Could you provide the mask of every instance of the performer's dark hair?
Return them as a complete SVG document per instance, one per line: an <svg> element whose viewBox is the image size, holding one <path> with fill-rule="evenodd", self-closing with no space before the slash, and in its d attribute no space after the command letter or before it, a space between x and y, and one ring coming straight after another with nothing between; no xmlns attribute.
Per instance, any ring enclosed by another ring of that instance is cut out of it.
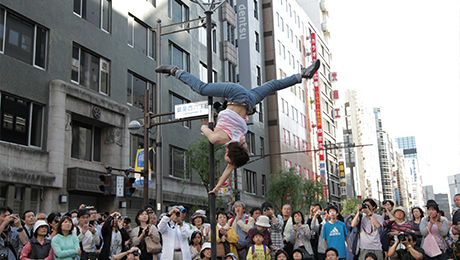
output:
<svg viewBox="0 0 460 260"><path fill-rule="evenodd" d="M246 164L249 160L249 153L248 149L244 147L241 143L237 142L233 142L229 144L228 144L227 148L228 148L227 156L229 157L233 165L237 168L238 168Z"/></svg>

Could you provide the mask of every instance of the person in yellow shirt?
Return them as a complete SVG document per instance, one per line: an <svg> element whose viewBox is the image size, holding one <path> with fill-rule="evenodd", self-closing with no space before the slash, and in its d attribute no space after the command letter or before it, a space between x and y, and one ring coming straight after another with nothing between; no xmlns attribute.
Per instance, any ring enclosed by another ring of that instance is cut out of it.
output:
<svg viewBox="0 0 460 260"><path fill-rule="evenodd" d="M263 233L259 230L255 230L253 234L253 241L256 244L248 248L248 251L246 260L271 260L270 254L270 251L268 247L262 244L264 237Z"/></svg>

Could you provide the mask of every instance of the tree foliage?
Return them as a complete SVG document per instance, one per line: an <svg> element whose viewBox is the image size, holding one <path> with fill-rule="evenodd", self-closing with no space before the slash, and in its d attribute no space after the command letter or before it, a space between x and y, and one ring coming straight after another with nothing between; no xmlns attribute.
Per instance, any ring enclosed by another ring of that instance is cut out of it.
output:
<svg viewBox="0 0 460 260"><path fill-rule="evenodd" d="M356 198L351 198L353 199L348 198L347 200L342 200L341 202L343 206L343 208L341 212L341 215L345 217L352 213L356 213L357 209L357 205L362 203L362 201L360 199Z"/></svg>
<svg viewBox="0 0 460 260"><path fill-rule="evenodd" d="M281 210L284 204L289 204L296 210L308 211L312 202L320 202L324 199L323 188L323 184L319 179L315 181L313 180L303 180L301 176L296 173L295 168L291 168L287 170L280 168L278 172L271 175L269 184L268 195L268 200L274 204L274 206L277 210Z"/></svg>
<svg viewBox="0 0 460 260"><path fill-rule="evenodd" d="M193 142L189 146L188 150L186 151L187 161L187 172L191 173L196 172L199 176L201 180L207 191L209 191L209 152L209 140L203 136L198 138ZM216 174L216 180L219 178L220 170L225 163L224 158L225 150L223 146L219 145L214 145L214 151L215 165L214 169Z"/></svg>

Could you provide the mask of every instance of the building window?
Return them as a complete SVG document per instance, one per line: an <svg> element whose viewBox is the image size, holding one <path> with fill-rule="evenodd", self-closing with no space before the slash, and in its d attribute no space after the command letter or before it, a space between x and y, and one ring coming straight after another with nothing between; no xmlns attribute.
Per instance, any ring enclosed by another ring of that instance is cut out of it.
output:
<svg viewBox="0 0 460 260"><path fill-rule="evenodd" d="M202 27L200 27L199 29L198 27L199 39L200 43L201 43L205 46L207 46L207 32L206 28ZM217 36L216 31L214 28L212 31L212 49L215 54L217 49L216 47L217 41Z"/></svg>
<svg viewBox="0 0 460 260"><path fill-rule="evenodd" d="M0 93L1 98L0 105L0 118L1 122L0 131L0 140L13 143L29 146L42 147L43 119L43 106L18 98L2 93Z"/></svg>
<svg viewBox="0 0 460 260"><path fill-rule="evenodd" d="M256 66L256 70L257 84L259 87L261 84L261 71L259 66Z"/></svg>
<svg viewBox="0 0 460 260"><path fill-rule="evenodd" d="M265 154L265 147L264 138L262 137L260 137L260 151L261 149L260 153L262 154Z"/></svg>
<svg viewBox="0 0 460 260"><path fill-rule="evenodd" d="M171 146L170 147L170 174L171 176L183 179L189 179L189 176L186 171L186 155L185 157L186 150L177 147Z"/></svg>
<svg viewBox="0 0 460 260"><path fill-rule="evenodd" d="M280 18L281 22L281 28L284 33L284 20L281 16Z"/></svg>
<svg viewBox="0 0 460 260"><path fill-rule="evenodd" d="M235 27L229 23L227 21L227 35L226 40L235 46L236 46L235 33Z"/></svg>
<svg viewBox="0 0 460 260"><path fill-rule="evenodd" d="M263 107L263 102L260 102L259 105L258 114L259 112L259 122L262 122L260 123L264 122L264 118Z"/></svg>
<svg viewBox="0 0 460 260"><path fill-rule="evenodd" d="M155 84L148 81L136 75L131 72L128 72L127 93L127 104L134 106L143 110L144 108L144 95L145 89L149 89L149 111L154 111L154 105L155 88Z"/></svg>
<svg viewBox="0 0 460 260"><path fill-rule="evenodd" d="M173 43L171 41L169 44L169 56L170 64L172 64L176 65L180 67L180 69L190 72L189 65L190 67L190 55L182 49Z"/></svg>
<svg viewBox="0 0 460 260"><path fill-rule="evenodd" d="M139 51L145 55L151 58L155 59L156 41L156 33L150 28L146 25L143 24L133 16L128 16L128 45Z"/></svg>
<svg viewBox="0 0 460 260"><path fill-rule="evenodd" d="M288 144L289 146L290 144L290 132L288 130L283 128L283 136L284 134L283 140L284 138L284 143Z"/></svg>
<svg viewBox="0 0 460 260"><path fill-rule="evenodd" d="M110 90L109 85L109 62L105 59L86 50L79 46L74 44L73 48L72 59L72 67L71 80L83 86L95 91L109 95Z"/></svg>
<svg viewBox="0 0 460 260"><path fill-rule="evenodd" d="M246 135L245 136L247 146L250 154L255 154L255 134L249 131L248 131Z"/></svg>
<svg viewBox="0 0 460 260"><path fill-rule="evenodd" d="M171 99L171 104L170 111L174 111L175 109L175 105L190 103L190 101L174 93L170 93ZM178 122L178 124L182 124L183 126L187 128L191 128L191 121L181 121L183 122ZM176 120L175 115L172 115L171 118L172 120Z"/></svg>
<svg viewBox="0 0 460 260"><path fill-rule="evenodd" d="M176 0L170 0L169 3L168 7L169 7L168 13L168 17L171 18L174 23L178 23L188 21L189 19L189 7L180 1Z"/></svg>
<svg viewBox="0 0 460 260"><path fill-rule="evenodd" d="M72 123L72 130L71 153L71 157L77 159L99 162L101 161L101 128L74 120Z"/></svg>
<svg viewBox="0 0 460 260"><path fill-rule="evenodd" d="M261 190L262 196L265 196L266 194L266 183L267 185L266 175L264 174L261 175L262 179L261 186Z"/></svg>
<svg viewBox="0 0 460 260"><path fill-rule="evenodd" d="M107 32L110 32L111 14L112 11L111 6L111 0L74 0L74 13L87 21L100 28Z"/></svg>
<svg viewBox="0 0 460 260"><path fill-rule="evenodd" d="M258 20L258 1L256 0L252 1L254 2L254 18Z"/></svg>
<svg viewBox="0 0 460 260"><path fill-rule="evenodd" d="M204 64L200 62L199 64L200 76L200 80L206 83L208 83L208 75L207 66ZM216 82L217 76L217 72L213 70L212 77L212 82Z"/></svg>
<svg viewBox="0 0 460 260"><path fill-rule="evenodd" d="M236 71L236 65L232 64L233 63L228 62L228 74L229 78L228 81L231 82L237 82Z"/></svg>
<svg viewBox="0 0 460 260"><path fill-rule="evenodd" d="M9 56L34 66L44 69L46 68L47 46L48 31L43 27L17 15L10 14L6 9L0 7L0 51Z"/></svg>
<svg viewBox="0 0 460 260"><path fill-rule="evenodd" d="M260 52L260 47L259 36L258 32L255 32L255 48L257 52Z"/></svg>
<svg viewBox="0 0 460 260"><path fill-rule="evenodd" d="M256 172L255 172L248 170L245 169L244 171L245 177L246 189L244 190L248 193L252 194L256 194L256 183L257 179Z"/></svg>

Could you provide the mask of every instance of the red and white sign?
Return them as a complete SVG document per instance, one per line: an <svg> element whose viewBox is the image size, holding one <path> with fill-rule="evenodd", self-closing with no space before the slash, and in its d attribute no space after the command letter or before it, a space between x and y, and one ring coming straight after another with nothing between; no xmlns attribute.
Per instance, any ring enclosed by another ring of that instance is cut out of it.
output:
<svg viewBox="0 0 460 260"><path fill-rule="evenodd" d="M340 109L338 108L334 109L334 112L335 110L334 115L335 118L340 118L341 117L340 113Z"/></svg>
<svg viewBox="0 0 460 260"><path fill-rule="evenodd" d="M333 82L337 82L337 72L330 72L330 81Z"/></svg>
<svg viewBox="0 0 460 260"><path fill-rule="evenodd" d="M315 107L316 109L317 133L318 137L318 147L320 151L324 149L323 137L322 126L322 117L321 115L320 96L319 81L318 76L318 72L316 72L313 77L314 83ZM315 62L317 58L316 45L316 35L312 32L311 37L312 61ZM319 157L320 163L320 165L322 161L324 164L324 153L321 151L319 153Z"/></svg>
<svg viewBox="0 0 460 260"><path fill-rule="evenodd" d="M334 100L338 100L339 98L339 91L337 90L333 90L333 98Z"/></svg>

